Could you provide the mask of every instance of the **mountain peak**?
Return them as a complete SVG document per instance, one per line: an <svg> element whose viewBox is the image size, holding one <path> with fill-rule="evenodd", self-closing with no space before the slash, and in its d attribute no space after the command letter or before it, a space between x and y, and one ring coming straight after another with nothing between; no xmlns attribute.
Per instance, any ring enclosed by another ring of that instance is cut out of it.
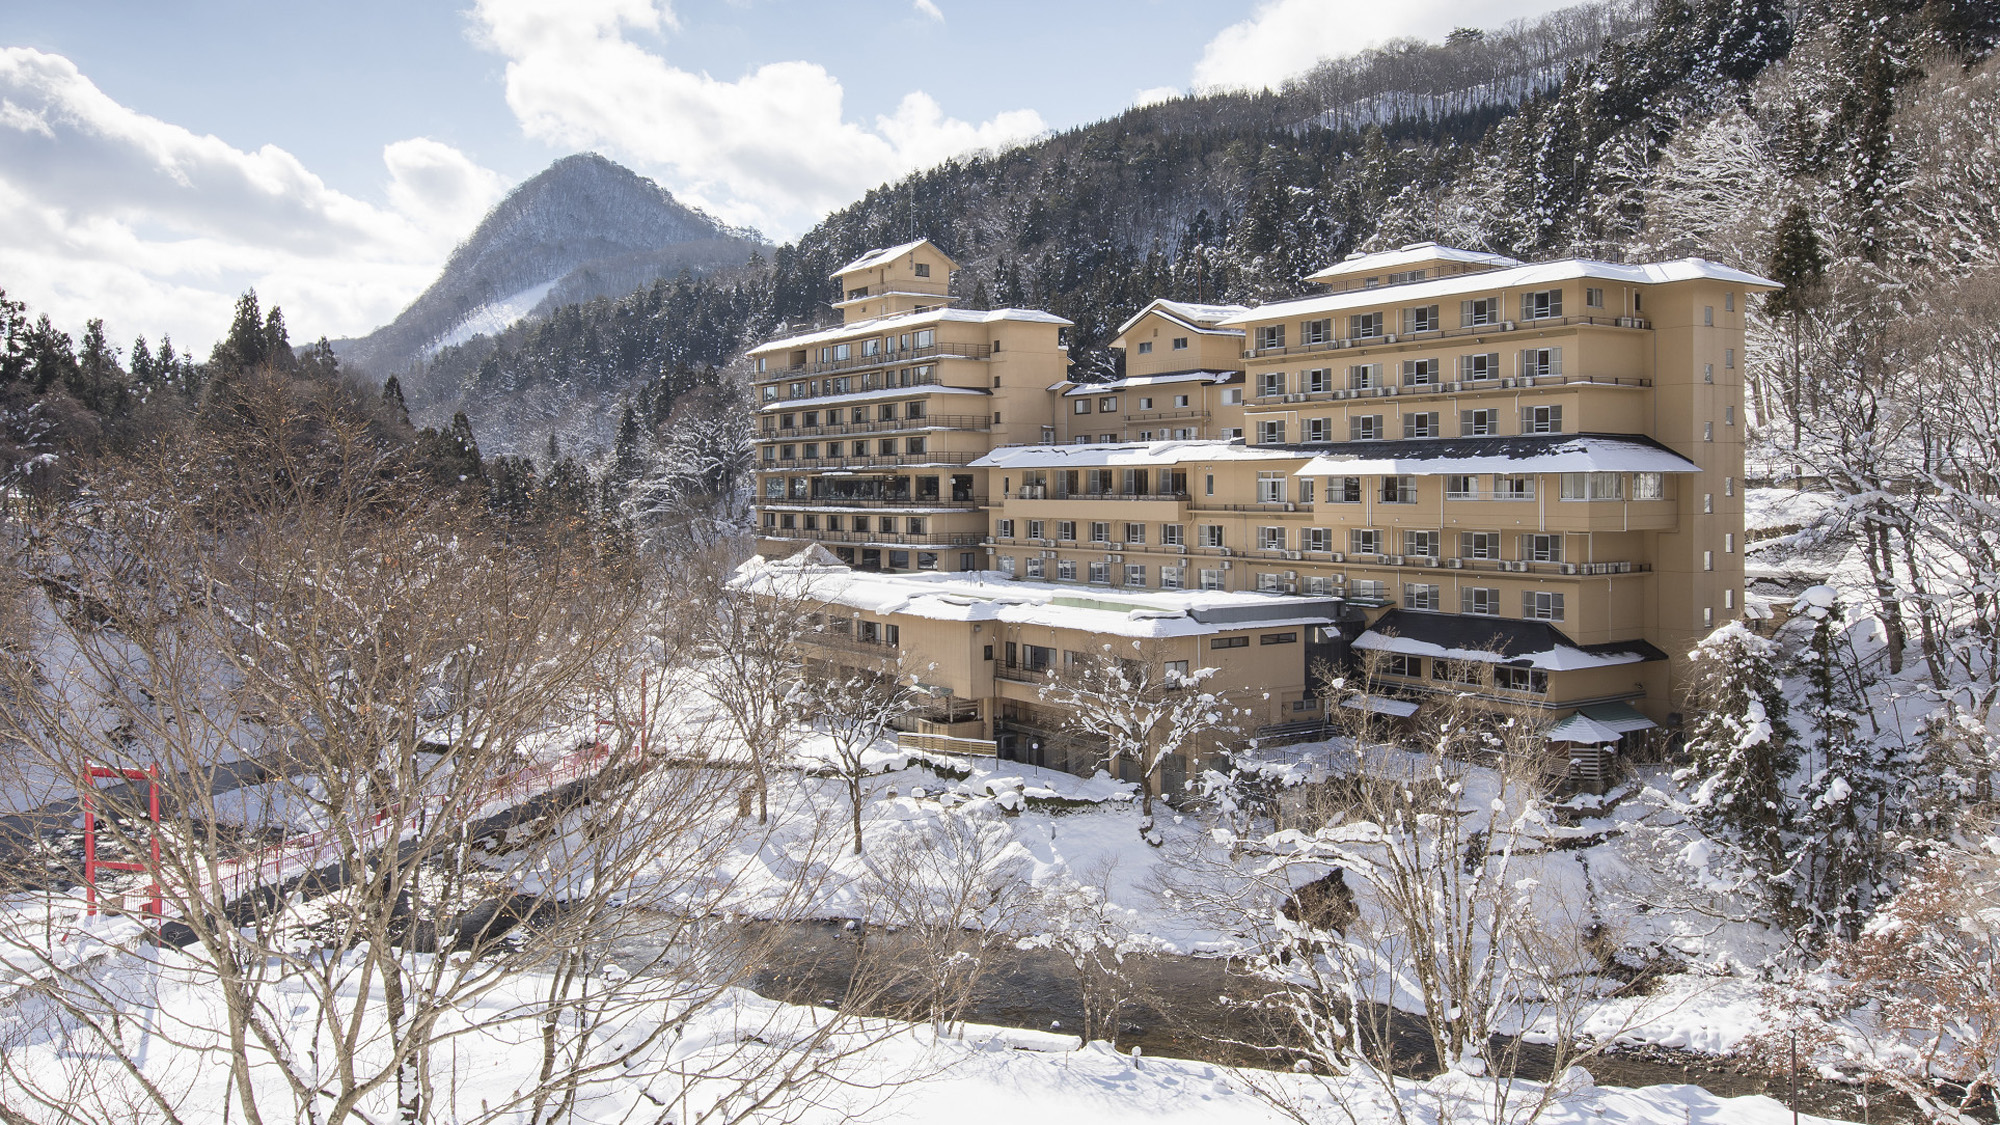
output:
<svg viewBox="0 0 2000 1125"><path fill-rule="evenodd" d="M439 347L501 328L540 307L623 294L655 277L738 264L764 241L756 231L729 227L696 208L683 204L657 183L597 153L585 152L564 157L512 189L451 254L437 280L390 324L362 338L337 344L344 361L374 372L401 371Z"/></svg>

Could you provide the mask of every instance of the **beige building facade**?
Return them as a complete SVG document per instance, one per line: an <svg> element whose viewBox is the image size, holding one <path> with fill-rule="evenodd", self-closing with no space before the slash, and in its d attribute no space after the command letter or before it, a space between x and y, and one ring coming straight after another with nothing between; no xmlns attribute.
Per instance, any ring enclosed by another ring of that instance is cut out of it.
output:
<svg viewBox="0 0 2000 1125"><path fill-rule="evenodd" d="M1426 243L1348 259L1313 277L1324 293L1250 308L1154 301L1119 328L1125 373L1114 382L1071 382L1060 319L1032 310L957 311L949 306L949 259L921 241L864 256L838 274L845 324L753 349L758 366L760 553L779 558L816 543L858 573L964 578L1059 599L1160 599L1195 616L1236 599L1316 607L1315 650L1339 660L1373 651L1380 696L1399 711L1435 693L1474 694L1539 711L1557 728L1628 734L1670 721L1687 650L1713 627L1743 614L1742 519L1744 308L1773 282L1699 259L1630 265L1577 259L1532 263ZM1305 644L1289 653L1214 649L1218 677L1277 688L1258 718L1269 727L1320 714ZM980 654L961 685L989 740L1034 704L1007 694L1007 671L1021 669L1020 640ZM1081 636L1054 635L1038 648L1062 651Z"/></svg>

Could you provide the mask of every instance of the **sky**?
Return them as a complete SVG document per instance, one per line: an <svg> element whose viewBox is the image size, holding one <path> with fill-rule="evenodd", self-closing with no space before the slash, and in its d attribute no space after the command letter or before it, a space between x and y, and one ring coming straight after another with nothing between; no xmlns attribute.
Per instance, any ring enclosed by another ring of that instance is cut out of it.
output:
<svg viewBox="0 0 2000 1125"><path fill-rule="evenodd" d="M295 337L360 335L389 320L434 278L448 253L507 190L572 151L600 151L722 219L786 241L874 186L958 154L1006 146L1197 89L1275 86L1316 62L1406 34L1436 40L1455 25L1491 27L1559 6L1551 0L1408 0L1392 5L1356 0L345 0L5 0L0 3L0 289L71 332L100 315L114 341L166 333L204 355L244 288L284 307Z"/></svg>

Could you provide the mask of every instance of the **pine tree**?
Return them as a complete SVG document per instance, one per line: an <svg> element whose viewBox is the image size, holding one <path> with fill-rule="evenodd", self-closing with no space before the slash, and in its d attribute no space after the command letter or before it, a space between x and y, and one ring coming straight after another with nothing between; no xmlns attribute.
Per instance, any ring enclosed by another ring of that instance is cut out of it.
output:
<svg viewBox="0 0 2000 1125"><path fill-rule="evenodd" d="M1798 813L1787 786L1797 767L1797 745L1779 672L1777 646L1735 621L1712 632L1693 650L1689 702L1692 715L1685 739L1691 762L1676 778L1694 783L1693 819L1706 836L1728 846L1742 868L1757 879L1771 908L1781 917L1790 914L1797 904L1790 879L1792 834Z"/></svg>
<svg viewBox="0 0 2000 1125"><path fill-rule="evenodd" d="M1884 866L1883 839L1886 779L1879 749L1862 735L1859 717L1866 713L1857 667L1847 640L1845 611L1832 587L1816 586L1804 591L1794 611L1814 621L1813 633L1805 650L1799 654L1806 687L1801 710L1813 733L1812 751L1803 792L1802 839L1799 862L1805 876L1802 886L1816 931L1852 937L1873 906Z"/></svg>
<svg viewBox="0 0 2000 1125"><path fill-rule="evenodd" d="M636 478L643 466L643 452L641 446L641 430L636 411L629 403L623 410L614 442L611 477L622 483Z"/></svg>
<svg viewBox="0 0 2000 1125"><path fill-rule="evenodd" d="M215 375L225 377L255 367L265 360L266 340L263 320L255 290L250 288L237 301L229 330L224 340L218 343L211 353L210 365Z"/></svg>
<svg viewBox="0 0 2000 1125"><path fill-rule="evenodd" d="M382 401L392 424L400 428L410 426L410 416L399 379L395 375L391 375L385 380L381 393Z"/></svg>

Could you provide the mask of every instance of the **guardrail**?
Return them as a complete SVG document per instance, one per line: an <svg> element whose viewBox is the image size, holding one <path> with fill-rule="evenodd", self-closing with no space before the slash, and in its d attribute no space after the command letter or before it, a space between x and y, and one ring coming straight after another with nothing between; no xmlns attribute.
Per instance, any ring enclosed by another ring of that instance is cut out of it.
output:
<svg viewBox="0 0 2000 1125"><path fill-rule="evenodd" d="M955 736L909 732L903 732L898 734L898 745L900 749L946 754L992 757L997 757L998 745L996 741Z"/></svg>

